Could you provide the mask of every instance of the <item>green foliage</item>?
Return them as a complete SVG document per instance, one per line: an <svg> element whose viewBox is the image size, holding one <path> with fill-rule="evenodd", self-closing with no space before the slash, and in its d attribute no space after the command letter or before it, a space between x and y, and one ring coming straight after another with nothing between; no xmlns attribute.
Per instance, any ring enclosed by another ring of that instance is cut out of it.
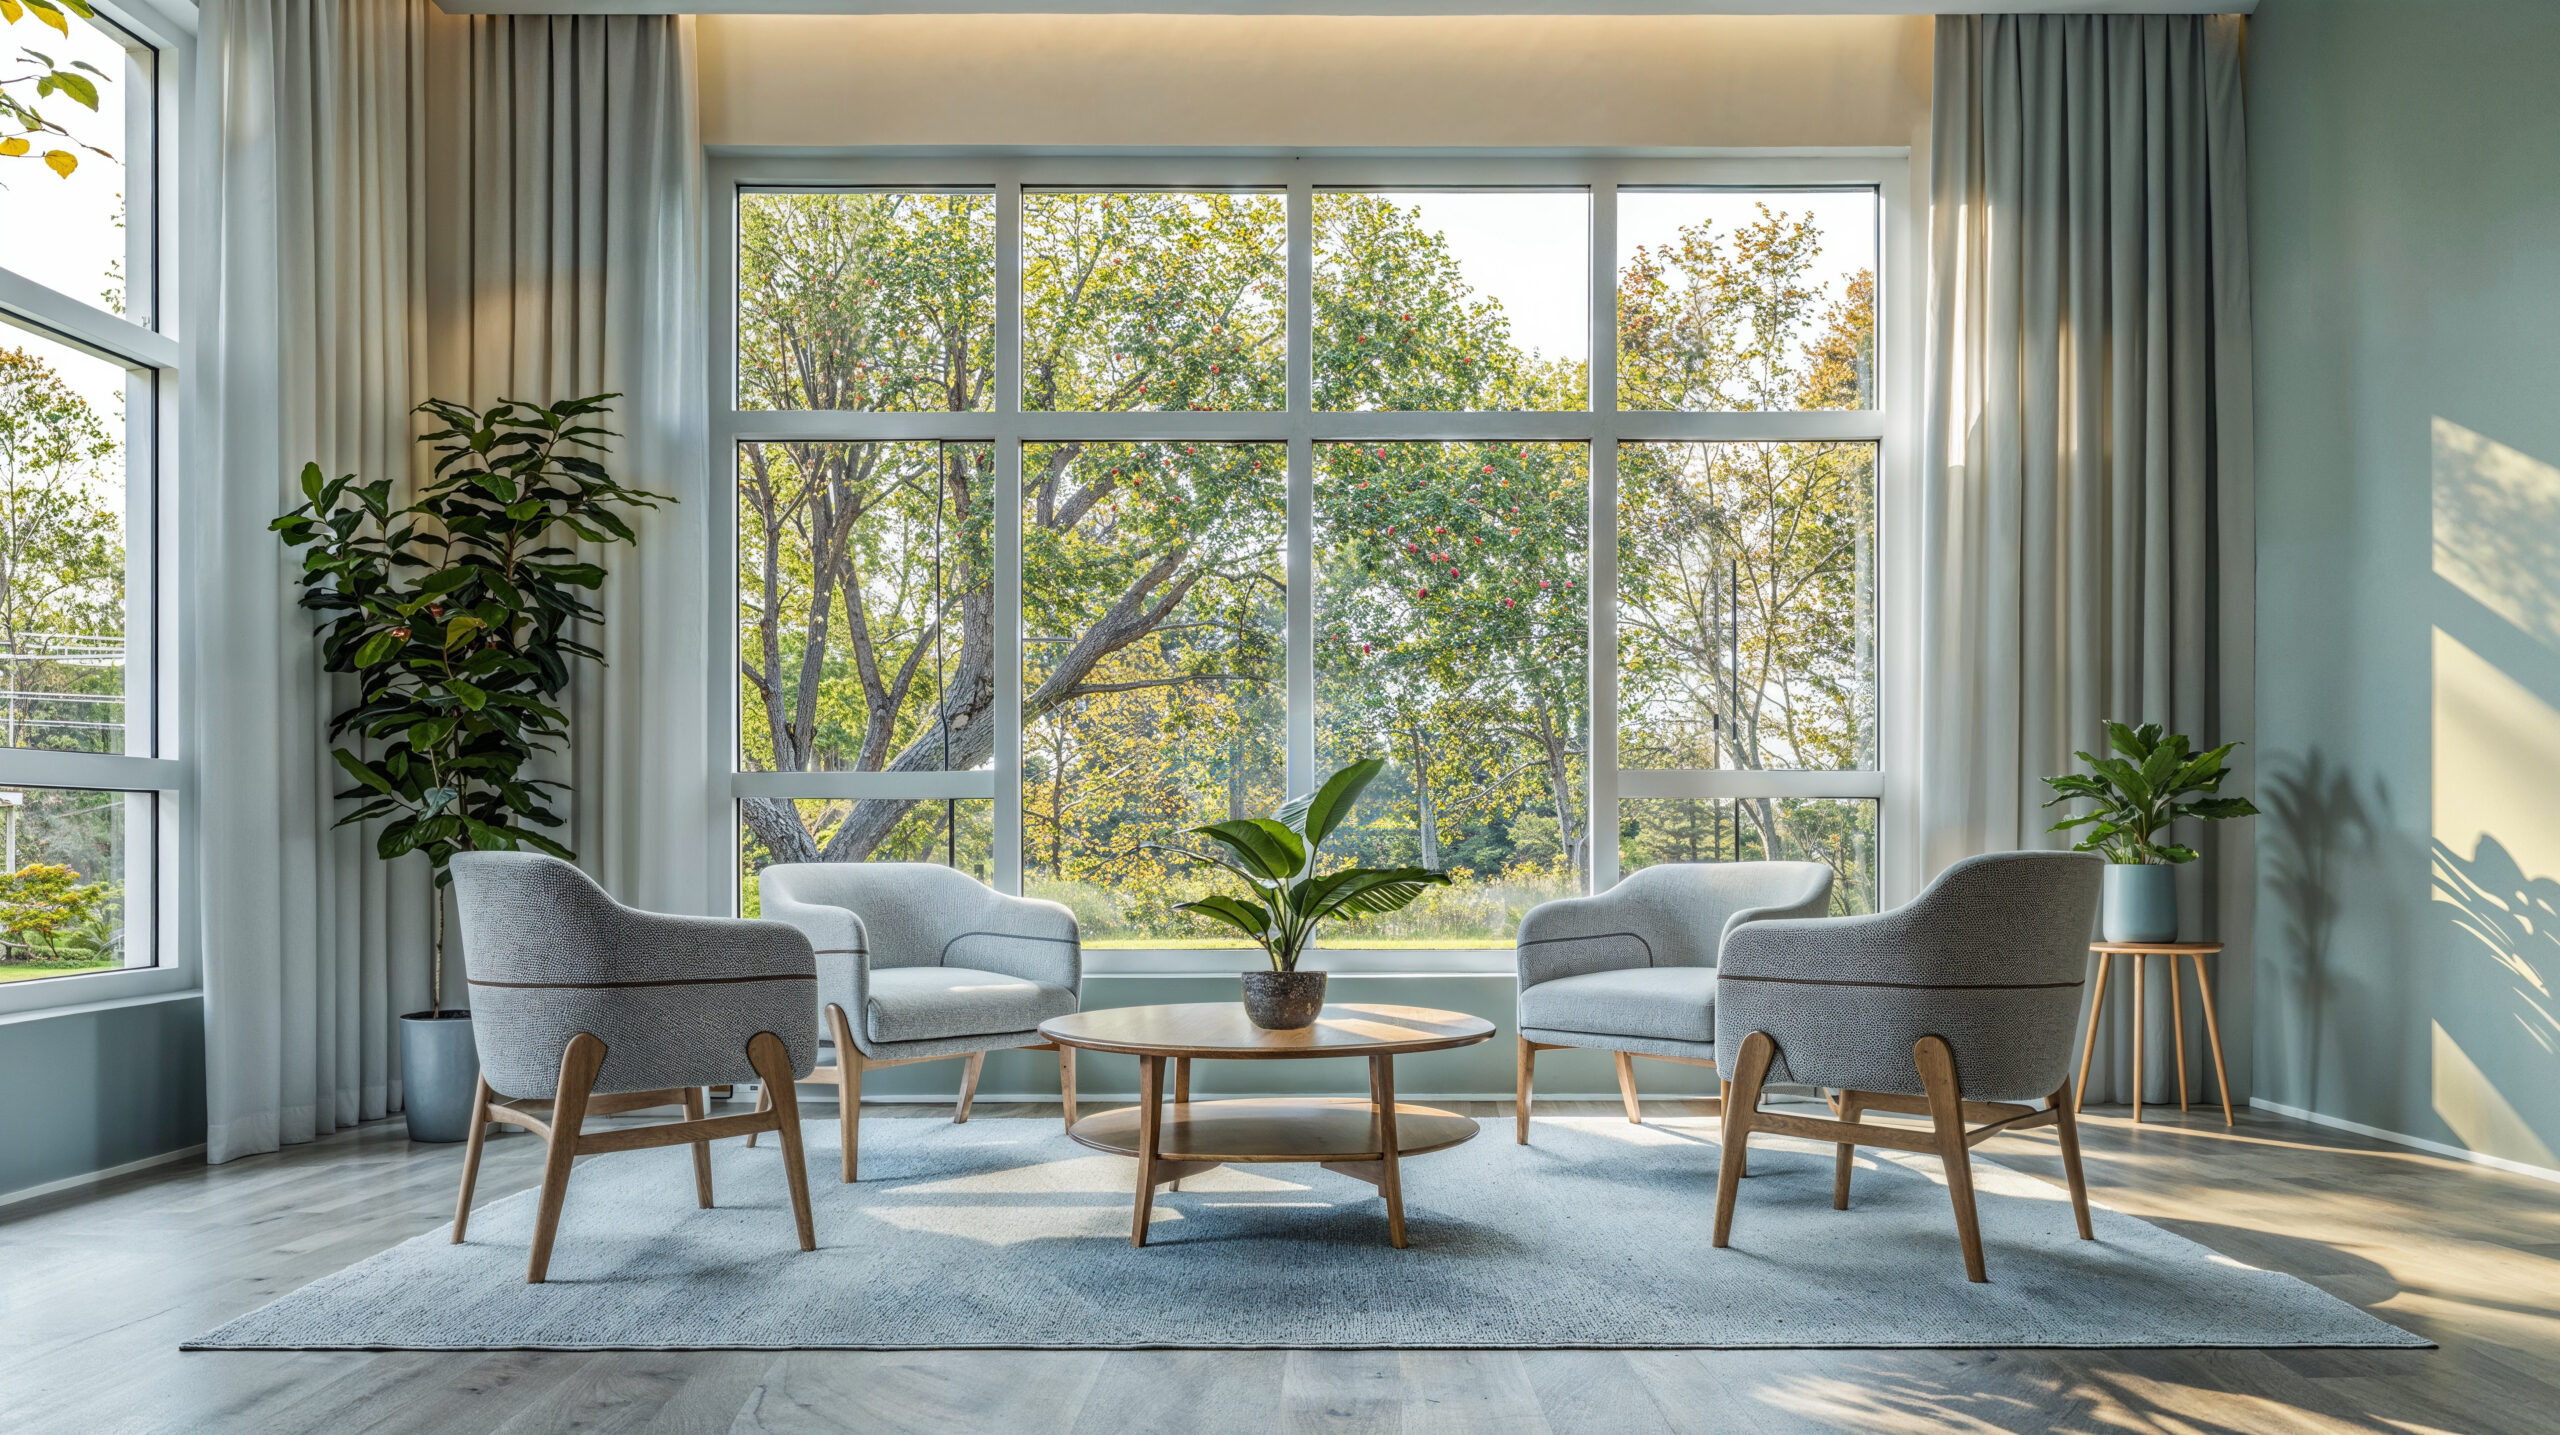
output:
<svg viewBox="0 0 2560 1435"><path fill-rule="evenodd" d="M107 883L83 884L79 872L60 864L30 863L13 872L0 873L0 948L14 961L94 963L103 948L111 951L118 937L111 925L116 892Z"/></svg>
<svg viewBox="0 0 2560 1435"><path fill-rule="evenodd" d="M97 112L100 106L99 85L110 78L91 64L75 59L67 68L34 48L22 48L17 60L34 68L22 73L0 74L0 160L36 157L59 176L67 178L77 169L78 159L72 146L111 160L107 151L75 139L63 125L39 108L40 102L58 97ZM96 13L87 0L0 0L0 20L13 26L29 16L69 37L70 18L93 19Z"/></svg>
<svg viewBox="0 0 2560 1435"><path fill-rule="evenodd" d="M1282 805L1271 818L1231 820L1195 828L1193 833L1211 838L1222 851L1195 857L1222 867L1245 882L1248 896L1212 895L1181 904L1181 908L1221 922L1257 942L1278 972L1293 971L1324 920L1390 914L1408 905L1428 887L1448 884L1447 873L1418 867L1375 869L1352 867L1318 875L1316 856L1386 763L1375 757L1337 771L1315 792Z"/></svg>
<svg viewBox="0 0 2560 1435"><path fill-rule="evenodd" d="M605 571L565 544L635 541L624 512L666 500L616 483L594 458L611 432L587 421L607 413L611 394L541 405L505 400L484 412L433 399L418 408L445 426L421 438L439 456L416 502L395 507L392 480L326 479L315 462L302 470L305 503L272 522L286 545L304 552L301 605L321 615L326 670L357 677L358 700L333 716L330 737L356 739L331 753L355 784L337 796L358 801L338 825L382 819L376 850L385 861L415 850L428 856L439 887L448 881L447 862L456 851L530 848L566 858L570 850L538 829L561 826L549 795L562 784L526 776L527 766L566 736L566 714L558 704L578 659L601 660L598 650L572 636L572 624L602 619L583 595L600 588ZM441 993L441 941L435 987Z"/></svg>
<svg viewBox="0 0 2560 1435"><path fill-rule="evenodd" d="M2049 831L2089 829L2075 844L2075 850L2102 852L2110 862L2125 864L2194 862L2198 852L2181 844L2159 842L2158 837L2171 823L2187 817L2216 821L2258 814L2258 810L2247 798L2216 796L2226 775L2225 760L2237 742L2195 754L2186 735L2166 734L2160 724L2147 724L2138 729L2111 720L2104 725L2113 756L2100 758L2082 750L2074 754L2092 770L2087 774L2068 774L2044 779L2056 792L2045 807L2083 797L2099 804L2094 811L2058 820Z"/></svg>
<svg viewBox="0 0 2560 1435"><path fill-rule="evenodd" d="M0 642L6 642L9 699L0 737L8 746L91 751L119 751L120 728L110 718L123 691L124 561L125 523L115 496L118 444L92 406L39 358L23 349L0 348Z"/></svg>

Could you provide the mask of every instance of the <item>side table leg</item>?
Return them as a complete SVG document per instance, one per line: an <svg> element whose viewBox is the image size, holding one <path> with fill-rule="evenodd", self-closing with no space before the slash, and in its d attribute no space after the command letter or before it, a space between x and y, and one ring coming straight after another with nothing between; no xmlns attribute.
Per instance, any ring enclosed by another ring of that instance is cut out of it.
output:
<svg viewBox="0 0 2560 1435"><path fill-rule="evenodd" d="M2167 963L2170 978L2173 1025L2173 1063L2176 1073L2181 1113L2188 1111L2189 1096L2185 1062L2182 985L2183 979L2175 954L2170 954Z"/></svg>
<svg viewBox="0 0 2560 1435"><path fill-rule="evenodd" d="M2101 952L2099 956L2078 1082L2072 1092L2075 1114L2087 1086L2094 1049L2094 1040L2107 992L2113 953Z"/></svg>
<svg viewBox="0 0 2560 1435"><path fill-rule="evenodd" d="M1371 1057L1372 1080L1381 1145L1381 1193L1386 1204L1391 1245L1399 1249L1407 1247L1406 1225L1401 1193L1396 1102L1392 1070L1392 1056L1382 1054Z"/></svg>
<svg viewBox="0 0 2560 1435"><path fill-rule="evenodd" d="M1140 1146L1131 1243L1135 1247L1144 1247L1155 1185L1162 1116L1163 1057L1159 1056L1140 1056Z"/></svg>
<svg viewBox="0 0 2560 1435"><path fill-rule="evenodd" d="M2192 954L2200 992L2200 1003L2204 1016L2215 1069L2217 1088L2228 1126L2235 1125L2224 1062L2223 1048L2219 1036L2213 996L2206 976L2204 954Z"/></svg>
<svg viewBox="0 0 2560 1435"><path fill-rule="evenodd" d="M2131 1000L2134 1004L2133 1021L2132 1078L2132 1121L2137 1124L2142 1122L2144 1046L2144 1019L2147 1002L2147 953L2135 953Z"/></svg>
<svg viewBox="0 0 2560 1435"><path fill-rule="evenodd" d="M1190 1084L1192 1059L1187 1057L1174 1058L1174 1100L1177 1106L1186 1108L1190 1102ZM1181 1188L1181 1178L1177 1177L1169 1185L1170 1191L1179 1192Z"/></svg>

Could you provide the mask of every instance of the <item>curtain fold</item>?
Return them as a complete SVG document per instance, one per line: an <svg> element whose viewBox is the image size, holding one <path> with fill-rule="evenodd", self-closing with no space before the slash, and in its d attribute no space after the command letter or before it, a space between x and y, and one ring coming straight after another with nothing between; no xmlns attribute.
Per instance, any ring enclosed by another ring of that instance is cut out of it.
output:
<svg viewBox="0 0 2560 1435"><path fill-rule="evenodd" d="M1938 20L1933 98L1928 366L1922 457L1921 828L1928 871L1978 851L2055 846L2041 777L2072 769L2074 749L2101 750L2103 720L2159 721L2208 745L2250 736L2252 572L2249 349L2240 21L2231 16L1948 16ZM2220 972L2244 963L2253 860L2247 822L2212 825L2197 841L2204 858L2179 875L2185 939L2232 941ZM2130 984L2116 979L2087 1093L2101 1101L2130 1095ZM2154 963L2145 1099L2174 1097L2167 977ZM2225 980L2217 996L2245 1004L2246 983ZM2232 791L2247 788L2246 749Z"/></svg>
<svg viewBox="0 0 2560 1435"><path fill-rule="evenodd" d="M426 1006L430 899L423 861L378 862L368 832L333 827L341 809L326 723L347 692L321 672L310 617L295 606L294 564L266 524L300 500L295 476L306 459L333 473L419 475L410 409L428 394L474 401L621 390L619 475L684 501L640 524L641 544L607 553L601 642L613 664L572 693L570 842L618 896L674 911L709 911L719 851L714 794L700 758L707 707L703 422L698 162L689 22L662 17L531 20L447 17L422 0L207 0L201 15L184 290L192 384L179 512L183 595L192 615L179 659L188 744L198 753L193 890L206 993L210 1161L265 1151L400 1110L396 1015ZM505 73L437 67L438 50L485 30L499 47L524 33L537 64ZM549 162L497 169L437 140L435 124L461 112L500 157L528 148ZM452 333L478 346L491 309L508 314L506 367L454 366ZM456 247L534 256L502 270L455 258ZM456 314L436 278L464 275L473 303ZM573 219L592 231L564 248L554 233Z"/></svg>

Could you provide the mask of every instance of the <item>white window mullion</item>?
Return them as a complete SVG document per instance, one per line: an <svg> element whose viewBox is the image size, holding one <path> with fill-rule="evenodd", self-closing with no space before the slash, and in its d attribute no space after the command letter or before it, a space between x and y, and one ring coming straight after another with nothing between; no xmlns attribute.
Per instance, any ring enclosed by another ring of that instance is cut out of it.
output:
<svg viewBox="0 0 2560 1435"><path fill-rule="evenodd" d="M1286 786L1292 797L1312 792L1316 781L1314 639L1314 527L1312 379L1314 351L1312 185L1302 180L1290 185L1287 198L1285 343L1288 441L1286 508Z"/></svg>
<svg viewBox="0 0 2560 1435"><path fill-rule="evenodd" d="M996 890L1017 895L1022 889L1023 796L1022 525L1022 189L1018 179L1009 178L997 186L997 258L994 615L995 634L994 717L996 725L992 873Z"/></svg>
<svg viewBox="0 0 2560 1435"><path fill-rule="evenodd" d="M1614 885L1618 869L1617 635L1617 503L1618 413L1616 261L1617 186L1603 181L1592 186L1589 291L1590 346L1589 388L1594 428L1589 458L1589 516L1587 532L1589 751L1586 760L1591 888L1597 893Z"/></svg>

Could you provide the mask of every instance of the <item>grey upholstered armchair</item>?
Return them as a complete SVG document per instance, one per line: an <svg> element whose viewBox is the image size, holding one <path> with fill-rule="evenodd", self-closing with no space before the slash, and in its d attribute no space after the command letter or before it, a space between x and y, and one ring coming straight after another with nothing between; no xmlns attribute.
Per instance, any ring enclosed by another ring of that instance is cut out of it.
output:
<svg viewBox="0 0 2560 1435"><path fill-rule="evenodd" d="M1536 1052L1569 1046L1612 1050L1628 1120L1641 1121L1632 1057L1715 1067L1714 1010L1719 947L1740 924L1768 918L1811 918L1828 912L1833 875L1828 865L1800 862L1665 864L1636 871L1602 894L1541 903L1524 915L1518 937L1517 1141L1528 1143Z"/></svg>
<svg viewBox="0 0 2560 1435"><path fill-rule="evenodd" d="M459 853L451 862L476 1043L482 1067L451 1238L464 1241L486 1131L493 1121L520 1126L545 1139L547 1155L527 1280L544 1281L574 1158L582 1154L691 1143L699 1205L713 1205L709 1141L774 1128L785 1150L787 1182L803 1252L816 1246L791 1081L815 1067L818 1046L808 1016L817 991L814 954L798 932L780 923L661 915L624 908L570 863L528 852ZM749 1080L779 1087L787 1096L772 1113L705 1118L703 1087ZM680 1104L684 1120L594 1133L581 1130L587 1117Z"/></svg>
<svg viewBox="0 0 2560 1435"><path fill-rule="evenodd" d="M839 1085L842 1181L857 1180L859 1104L863 1071L921 1061L966 1057L954 1121L967 1120L986 1051L1017 1047L1057 1050L1067 1126L1076 1121L1073 1051L1046 1041L1036 1030L1042 1021L1078 1010L1081 985L1081 945L1074 915L1061 904L1004 895L951 868L919 863L803 863L768 866L759 877L763 913L799 928L816 950L826 1036L836 1049L836 1065L819 1069L807 1079Z"/></svg>
<svg viewBox="0 0 2560 1435"><path fill-rule="evenodd" d="M1712 1244L1726 1246L1750 1134L1770 1131L1836 1143L1834 1207L1846 1210L1855 1145L1937 1153L1944 1163L1968 1278L1987 1279L1968 1163L1970 1146L2000 1132L2055 1125L2080 1237L2093 1239L2072 1111L2068 1066L2104 863L2094 855L2013 851L1954 863L1914 901L1886 913L1818 922L1762 922L1734 931L1724 946L1715 1019L1718 1043L1732 1061ZM1760 1093L1770 1080L1832 1089L1835 1121L1760 1111ZM1864 1110L1926 1115L1931 1129L1859 1124Z"/></svg>

